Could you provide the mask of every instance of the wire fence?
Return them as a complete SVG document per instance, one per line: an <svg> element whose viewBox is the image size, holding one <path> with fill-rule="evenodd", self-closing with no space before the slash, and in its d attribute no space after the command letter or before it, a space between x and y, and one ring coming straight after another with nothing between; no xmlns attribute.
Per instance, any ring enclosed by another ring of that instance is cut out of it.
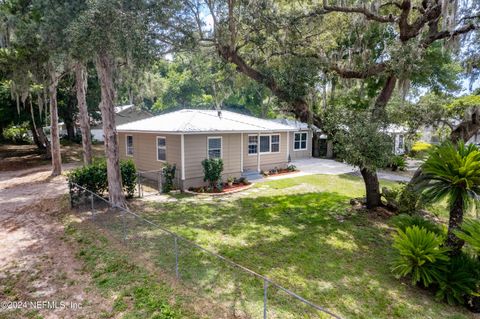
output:
<svg viewBox="0 0 480 319"><path fill-rule="evenodd" d="M290 290L276 283L272 280L221 255L211 251L155 223L128 209L114 206L106 199L76 184L72 184L76 191L70 193L72 206L82 219L91 222L128 247L133 252L149 259L163 272L168 273L200 297L207 297L220 306L225 315L237 318L262 318L266 319L279 318L341 318L332 312L307 300Z"/></svg>
<svg viewBox="0 0 480 319"><path fill-rule="evenodd" d="M144 197L152 195L156 195L163 192L163 186L165 182L165 177L162 169L159 170L137 171L137 189L138 197ZM180 179L181 172L179 168L176 169L175 177L173 183L174 189L180 189L181 184Z"/></svg>

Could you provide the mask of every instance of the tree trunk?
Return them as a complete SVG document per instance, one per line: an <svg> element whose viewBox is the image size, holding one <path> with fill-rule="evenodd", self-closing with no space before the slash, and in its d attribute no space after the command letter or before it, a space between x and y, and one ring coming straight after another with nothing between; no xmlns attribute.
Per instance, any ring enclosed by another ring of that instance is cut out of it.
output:
<svg viewBox="0 0 480 319"><path fill-rule="evenodd" d="M376 170L371 171L364 168L360 168L361 173L365 184L366 190L366 204L367 208L372 209L377 207L382 206L380 189L379 182ZM388 77L380 93L375 102L374 108L372 111L372 120L377 121L381 121L385 115L387 105L392 95L395 88L396 82L396 77L392 75Z"/></svg>
<svg viewBox="0 0 480 319"><path fill-rule="evenodd" d="M58 118L57 95L57 89L58 81L55 72L51 70L50 79L49 92L50 106L51 128L51 146L52 168L52 176L57 176L62 173L61 158L60 145L58 125Z"/></svg>
<svg viewBox="0 0 480 319"><path fill-rule="evenodd" d="M125 207L126 205L125 198L122 189L122 182L120 169L119 152L116 128L115 123L114 100L114 91L112 75L113 75L113 62L111 57L104 52L97 55L95 63L101 87L101 105L100 107L102 116L103 128L105 140L104 142L107 159L107 171L108 181L109 199L114 206Z"/></svg>
<svg viewBox="0 0 480 319"><path fill-rule="evenodd" d="M67 133L67 137L69 141L74 141L75 137L75 129L73 121L68 120L66 120L64 121Z"/></svg>
<svg viewBox="0 0 480 319"><path fill-rule="evenodd" d="M458 196L460 197L456 198L450 210L449 222L448 229L446 244L447 247L451 248L450 255L459 255L464 244L464 241L457 237L454 233L457 229L458 231L463 221L463 216L464 206L462 197Z"/></svg>
<svg viewBox="0 0 480 319"><path fill-rule="evenodd" d="M365 168L360 169L365 184L366 190L366 205L368 209L373 209L377 207L382 206L380 190L379 182L378 177L376 171L371 171Z"/></svg>
<svg viewBox="0 0 480 319"><path fill-rule="evenodd" d="M462 121L450 134L450 140L455 144L462 140L466 142L472 138L480 129L480 109L476 109L471 115L471 119Z"/></svg>
<svg viewBox="0 0 480 319"><path fill-rule="evenodd" d="M79 118L82 137L83 156L84 164L87 165L92 163L92 149L90 127L89 117L86 99L87 80L86 71L84 65L80 62L75 63L76 89L77 100L79 111Z"/></svg>

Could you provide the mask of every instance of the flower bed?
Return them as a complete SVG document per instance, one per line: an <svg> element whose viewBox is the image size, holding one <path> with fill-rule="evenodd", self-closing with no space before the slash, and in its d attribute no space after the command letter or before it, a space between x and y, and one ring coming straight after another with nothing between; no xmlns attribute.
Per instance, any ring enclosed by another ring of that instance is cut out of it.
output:
<svg viewBox="0 0 480 319"><path fill-rule="evenodd" d="M275 176L289 174L299 172L299 171L294 165L290 165L285 168L275 168L268 171L262 171L261 174L265 177Z"/></svg>
<svg viewBox="0 0 480 319"><path fill-rule="evenodd" d="M250 188L254 184L245 180L240 180L232 183L222 183L220 187L216 187L212 188L207 186L201 187L191 187L184 192L192 194L201 194L220 195L233 193L241 191Z"/></svg>

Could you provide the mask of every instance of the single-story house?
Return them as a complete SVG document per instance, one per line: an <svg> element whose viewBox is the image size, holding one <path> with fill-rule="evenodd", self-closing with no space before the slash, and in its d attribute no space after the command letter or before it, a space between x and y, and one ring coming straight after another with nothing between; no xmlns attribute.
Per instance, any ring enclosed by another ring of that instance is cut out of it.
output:
<svg viewBox="0 0 480 319"><path fill-rule="evenodd" d="M139 120L149 118L153 116L150 112L142 108L135 107L133 104L128 105L115 106L115 120L116 126ZM92 139L98 141L104 141L104 136L102 123L98 122L91 126Z"/></svg>
<svg viewBox="0 0 480 319"><path fill-rule="evenodd" d="M310 156L308 149L308 135L292 126L229 111L185 109L117 126L121 159L132 158L140 171L160 170L165 162L176 164L182 189L204 185L203 176L202 160L208 158L222 158L224 163L223 178L244 176L252 172L259 172L263 170L286 167L296 152L302 156Z"/></svg>
<svg viewBox="0 0 480 319"><path fill-rule="evenodd" d="M322 157L333 158L333 145L332 141L328 139L327 135L322 132L319 128L313 125L293 119L280 118L272 120L278 123L284 124L295 128L297 133L290 136L291 140L291 148L295 145L295 141L305 137L308 142L307 149L301 152L293 152L293 148L290 152L292 160L309 157Z"/></svg>
<svg viewBox="0 0 480 319"><path fill-rule="evenodd" d="M398 125L389 125L386 130L387 134L389 134L392 138L394 143L393 150L394 154L397 155L401 155L405 154L406 150L405 145L405 135L406 135L408 131L405 127Z"/></svg>

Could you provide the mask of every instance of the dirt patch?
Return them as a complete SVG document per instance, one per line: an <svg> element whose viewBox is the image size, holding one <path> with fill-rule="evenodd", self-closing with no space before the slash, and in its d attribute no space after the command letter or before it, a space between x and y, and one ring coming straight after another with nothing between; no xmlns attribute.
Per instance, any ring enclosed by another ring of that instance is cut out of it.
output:
<svg viewBox="0 0 480 319"><path fill-rule="evenodd" d="M30 168L46 165L50 163L50 160L46 158L45 153L33 145L0 145L0 172L23 170ZM76 162L78 163L82 161L82 149L81 145L75 144L70 145L61 145L62 161L64 163L72 163ZM104 156L104 150L103 145L99 144L97 145L92 145L93 152L94 156Z"/></svg>
<svg viewBox="0 0 480 319"><path fill-rule="evenodd" d="M64 232L63 226L55 215L62 212L68 202L65 196L67 188L64 176L50 178L50 166L0 174L0 203L2 203L0 211L0 243L0 302L27 302L22 309L11 309L15 304L9 303L10 309L0 309L0 318L21 318L37 314L46 318L98 318L101 313L111 308L111 302L98 294L91 284L89 274L82 272L82 265L75 257L76 248L63 240ZM39 306L36 310L30 302L43 302Z"/></svg>

